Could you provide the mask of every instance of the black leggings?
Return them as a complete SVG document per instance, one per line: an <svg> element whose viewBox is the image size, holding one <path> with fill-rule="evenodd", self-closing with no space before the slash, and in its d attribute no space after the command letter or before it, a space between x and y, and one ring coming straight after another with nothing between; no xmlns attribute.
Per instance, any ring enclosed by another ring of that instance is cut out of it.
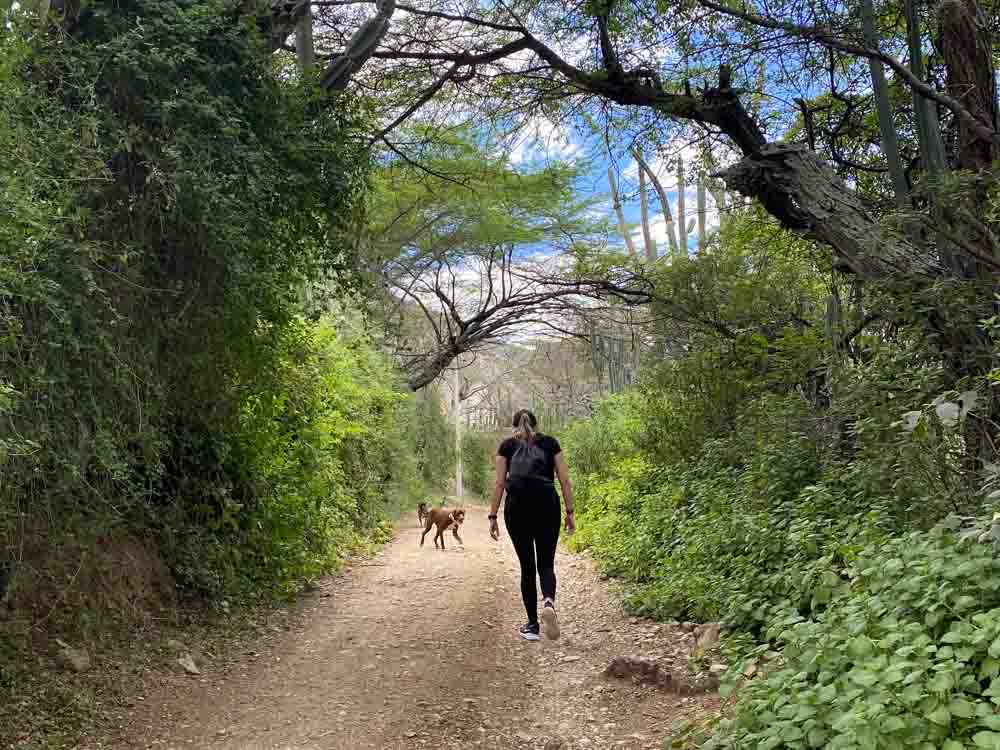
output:
<svg viewBox="0 0 1000 750"><path fill-rule="evenodd" d="M554 569L555 553L560 531L560 513L558 497L553 493L552 498L538 497L508 501L505 506L505 524L520 562L521 574L521 592L529 623L537 623L537 610L536 569L540 581L543 598L555 598L556 580Z"/></svg>

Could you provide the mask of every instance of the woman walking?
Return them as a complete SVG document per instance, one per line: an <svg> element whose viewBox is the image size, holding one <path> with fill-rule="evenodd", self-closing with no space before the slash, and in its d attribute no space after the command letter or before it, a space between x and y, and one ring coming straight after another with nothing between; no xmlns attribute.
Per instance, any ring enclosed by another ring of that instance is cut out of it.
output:
<svg viewBox="0 0 1000 750"><path fill-rule="evenodd" d="M555 477L558 476L566 511L565 525L568 535L575 531L571 485L567 466L558 441L553 437L536 432L537 420L529 410L521 409L513 415L514 436L503 441L497 451L495 490L489 513L490 533L493 539L500 539L496 512L506 489L505 524L519 560L521 572L521 592L528 620L518 631L525 640L538 641L540 629L548 639L556 639L560 636L555 606L556 580L554 569L555 553L560 531L559 497L555 488ZM543 599L540 628L537 602L536 573L540 581Z"/></svg>

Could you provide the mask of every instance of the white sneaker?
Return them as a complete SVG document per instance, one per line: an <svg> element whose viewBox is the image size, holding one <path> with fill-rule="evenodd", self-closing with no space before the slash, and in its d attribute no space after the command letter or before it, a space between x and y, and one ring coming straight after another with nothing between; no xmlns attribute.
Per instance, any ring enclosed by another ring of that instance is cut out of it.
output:
<svg viewBox="0 0 1000 750"><path fill-rule="evenodd" d="M550 640L557 640L560 635L560 631L556 612L553 601L546 598L540 616L542 633Z"/></svg>

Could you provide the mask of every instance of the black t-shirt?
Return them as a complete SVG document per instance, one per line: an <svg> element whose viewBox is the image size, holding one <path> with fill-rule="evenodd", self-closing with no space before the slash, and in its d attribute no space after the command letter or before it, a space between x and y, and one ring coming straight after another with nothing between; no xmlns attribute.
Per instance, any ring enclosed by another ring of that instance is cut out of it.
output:
<svg viewBox="0 0 1000 750"><path fill-rule="evenodd" d="M544 452L546 460L543 475L551 482L555 481L555 458L562 450L560 444L556 438L536 432L532 440ZM511 437L504 440L498 448L498 455L505 458L509 469L510 463L519 443L517 438Z"/></svg>

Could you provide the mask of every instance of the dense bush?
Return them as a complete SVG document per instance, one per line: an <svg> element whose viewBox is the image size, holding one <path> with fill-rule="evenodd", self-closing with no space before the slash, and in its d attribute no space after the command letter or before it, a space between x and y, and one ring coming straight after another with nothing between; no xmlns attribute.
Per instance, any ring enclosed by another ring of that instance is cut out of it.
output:
<svg viewBox="0 0 1000 750"><path fill-rule="evenodd" d="M992 546L960 544L941 519L983 513L983 492L962 471L962 425L979 397L974 389L956 393L933 354L899 326L857 340L851 357L833 351L823 321L823 296L795 244L764 250L747 241L754 230L731 227L727 243L660 273L664 296L681 302L692 287L707 300L699 314L712 321L714 333L692 325L666 332L686 341L681 354L647 368L641 385L604 401L591 419L574 424L563 438L576 473L579 531L572 544L591 551L605 570L630 582L628 604L634 611L660 618L723 622L729 634L730 682L763 671L764 675L740 685L733 713L703 740L707 747L997 747L991 686L1000 666L990 648L1000 624L994 570L998 564Z"/></svg>
<svg viewBox="0 0 1000 750"><path fill-rule="evenodd" d="M228 2L133 1L91 4L66 30L37 31L37 19L18 19L0 39L0 358L0 579L22 623L43 622L51 631L88 621L90 634L105 632L85 613L96 607L110 617L140 618L156 605L155 587L166 604L172 593L210 599L291 592L373 533L384 537L385 518L450 458L411 426L420 420L444 421L435 400L415 399L398 381L390 364L345 315L319 314L339 298L352 308L366 284L356 231L366 200L368 161L362 138L368 125L364 99L328 97L270 54L261 33ZM109 584L107 572L129 544L150 552L143 571ZM142 587L143 591L108 592L116 586Z"/></svg>
<svg viewBox="0 0 1000 750"><path fill-rule="evenodd" d="M735 715L721 722L713 738L704 743L705 748L926 747L930 748L1000 747L1000 564L993 544L982 544L974 537L963 542L946 524L929 532L912 532L863 551L828 588L823 612L807 620L792 612L774 618L766 633L770 646L781 649L780 659L767 667L763 677L744 684ZM983 536L991 543L997 529L986 526ZM733 670L750 672L752 661Z"/></svg>
<svg viewBox="0 0 1000 750"><path fill-rule="evenodd" d="M42 29L31 5L18 7L0 39L0 491L0 746L25 733L53 742L87 719L94 706L79 686L36 669L54 635L102 652L128 629L169 621L179 602L219 604L288 595L365 545L387 540L391 517L453 464L452 440L426 437L450 432L436 397L414 397L368 335L356 311L368 286L358 233L368 194L367 105L363 98L328 96L293 72L287 56L272 56L254 18L242 17L238 5L220 1L129 0L65 5L76 17Z"/></svg>
<svg viewBox="0 0 1000 750"><path fill-rule="evenodd" d="M474 502L488 502L491 498L494 487L496 450L502 438L499 434L470 431L462 434L463 478L467 500Z"/></svg>

